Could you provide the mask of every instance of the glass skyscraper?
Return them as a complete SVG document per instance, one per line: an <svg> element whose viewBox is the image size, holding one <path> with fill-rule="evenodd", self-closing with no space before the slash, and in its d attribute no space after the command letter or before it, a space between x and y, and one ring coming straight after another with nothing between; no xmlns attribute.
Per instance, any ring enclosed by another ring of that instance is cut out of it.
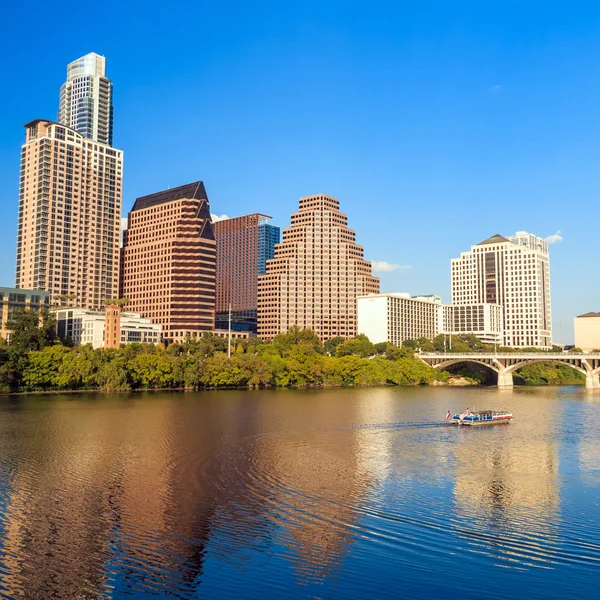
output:
<svg viewBox="0 0 600 600"><path fill-rule="evenodd" d="M73 129L88 139L112 146L113 142L113 124L112 83L105 75L106 63L105 58L94 53L90 53L70 63L67 68L67 81L61 86L58 119L60 123Z"/></svg>
<svg viewBox="0 0 600 600"><path fill-rule="evenodd" d="M280 227L272 225L265 220L259 222L258 229L258 274L261 275L266 273L266 260L274 258L274 245L280 243L281 232Z"/></svg>

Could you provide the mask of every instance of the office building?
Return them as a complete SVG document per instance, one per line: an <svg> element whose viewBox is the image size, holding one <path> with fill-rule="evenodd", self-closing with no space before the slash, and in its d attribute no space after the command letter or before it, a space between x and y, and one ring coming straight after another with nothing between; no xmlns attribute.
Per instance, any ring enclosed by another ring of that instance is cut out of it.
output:
<svg viewBox="0 0 600 600"><path fill-rule="evenodd" d="M232 329L237 331L257 332L257 303L258 275L264 272L267 258L272 258L275 244L279 242L281 229L268 223L269 217L255 212L254 214L220 220L213 224L215 234L217 253L216 280L216 329L228 329L229 307L231 307Z"/></svg>
<svg viewBox="0 0 600 600"><path fill-rule="evenodd" d="M543 239L524 232L519 232L514 236L507 238L497 234L472 247L470 251L462 253L460 258L451 259L452 305L499 304L502 308L504 345L518 348L531 347L550 349L552 337L549 258L548 245Z"/></svg>
<svg viewBox="0 0 600 600"><path fill-rule="evenodd" d="M123 239L120 296L129 299L128 308L162 326L163 336L168 342L183 341L189 335L213 331L215 327L215 292L216 244L205 187L201 180L193 183L142 197L136 200L128 218L128 226Z"/></svg>
<svg viewBox="0 0 600 600"><path fill-rule="evenodd" d="M72 295L76 306L92 309L101 309L106 298L116 297L118 290L119 246L119 225L121 216L123 155L121 151L87 138L70 128L50 121L38 119L26 124L26 142L22 148L16 271L16 287L49 292L52 297L64 294Z"/></svg>
<svg viewBox="0 0 600 600"><path fill-rule="evenodd" d="M580 349L585 352L600 351L600 312L588 312L574 318L574 341L575 347Z"/></svg>
<svg viewBox="0 0 600 600"><path fill-rule="evenodd" d="M339 200L324 194L299 199L299 212L292 214L290 227L283 230L283 241L274 248L274 258L266 260L266 273L259 276L258 309L258 336L269 339L293 326L311 329L323 340L338 336L346 338L357 336L357 297L379 292L379 279L372 276L371 262L364 260L362 247L357 244L355 232L348 227L347 218L339 209Z"/></svg>
<svg viewBox="0 0 600 600"><path fill-rule="evenodd" d="M270 224L267 219L262 219L258 225L258 274L261 275L265 274L267 260L274 258L274 253L275 245L281 242L281 231L280 227Z"/></svg>
<svg viewBox="0 0 600 600"><path fill-rule="evenodd" d="M61 86L58 122L76 131L86 138L110 146L113 142L113 124L112 83L106 76L106 63L105 58L94 53L90 53L69 64L67 68L67 81Z"/></svg>
<svg viewBox="0 0 600 600"><path fill-rule="evenodd" d="M141 343L157 344L161 342L161 326L152 322L147 318L143 318L139 313L118 311L119 315L108 314L108 306L106 311L99 311L77 308L65 308L57 309L55 313L58 326L58 334L61 340L69 340L76 345L83 345L90 344L95 348L118 348L122 345L136 342Z"/></svg>
<svg viewBox="0 0 600 600"><path fill-rule="evenodd" d="M14 310L21 309L39 311L43 309L48 309L50 305L50 297L47 292L35 291L23 289L0 287L0 335L4 340L8 340L11 332L7 327L7 322L11 320Z"/></svg>

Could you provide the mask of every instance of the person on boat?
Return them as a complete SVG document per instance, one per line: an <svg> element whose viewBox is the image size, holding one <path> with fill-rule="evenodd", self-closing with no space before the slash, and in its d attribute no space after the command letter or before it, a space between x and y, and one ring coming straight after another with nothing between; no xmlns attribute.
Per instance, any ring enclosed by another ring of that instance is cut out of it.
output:
<svg viewBox="0 0 600 600"><path fill-rule="evenodd" d="M465 413L468 416L472 414L469 408L470 407L467 407Z"/></svg>
<svg viewBox="0 0 600 600"><path fill-rule="evenodd" d="M446 421L449 421L451 417L451 413L449 409L445 418Z"/></svg>

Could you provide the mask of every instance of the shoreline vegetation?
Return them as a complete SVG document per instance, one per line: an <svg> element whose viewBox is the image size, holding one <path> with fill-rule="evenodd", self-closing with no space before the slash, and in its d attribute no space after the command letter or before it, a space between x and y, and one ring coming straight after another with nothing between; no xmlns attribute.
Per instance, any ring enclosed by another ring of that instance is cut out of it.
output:
<svg viewBox="0 0 600 600"><path fill-rule="evenodd" d="M460 365L451 373L431 368L415 356L415 351L430 343L434 350L441 340L410 340L402 347L386 344L372 344L364 334L351 339L334 338L322 343L313 332L295 327L267 343L255 338L239 341L227 358L227 340L208 333L200 338L189 339L182 344L161 345L131 344L118 349L94 349L90 346L73 346L67 339L62 343L57 339L55 322L51 314L46 312L39 315L32 311L15 311L9 324L12 333L10 346L0 343L0 393L33 393L77 391L194 390L228 388L251 388L360 387L394 385L477 385L493 383L490 371L475 365ZM525 366L517 375L516 382L526 385L583 383L579 373L565 365L545 364ZM468 345L482 344L473 336L460 336L452 346L456 351L479 350Z"/></svg>

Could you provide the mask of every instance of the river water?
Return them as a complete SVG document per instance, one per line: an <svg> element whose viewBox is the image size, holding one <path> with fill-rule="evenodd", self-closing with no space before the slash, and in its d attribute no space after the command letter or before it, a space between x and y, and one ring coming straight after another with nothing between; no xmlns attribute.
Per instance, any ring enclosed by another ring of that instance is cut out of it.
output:
<svg viewBox="0 0 600 600"><path fill-rule="evenodd" d="M421 387L336 390L68 395L0 398L0 597L33 599L66 598L482 598L597 598L600 578L600 393L577 388L466 389ZM506 408L515 414L514 423L490 428L460 428L442 424L446 412L466 408Z"/></svg>

